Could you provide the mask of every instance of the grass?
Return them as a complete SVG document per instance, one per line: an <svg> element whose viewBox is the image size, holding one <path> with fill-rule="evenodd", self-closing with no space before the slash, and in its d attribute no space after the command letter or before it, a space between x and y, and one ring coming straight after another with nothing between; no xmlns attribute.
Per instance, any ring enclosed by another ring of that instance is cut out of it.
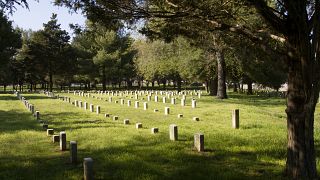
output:
<svg viewBox="0 0 320 180"><path fill-rule="evenodd" d="M191 109L191 98L187 97L187 107L181 107L178 99L176 105L150 102L148 111L143 110L143 103L146 99L140 100L140 109L134 108L134 98L131 107L124 105L106 102L107 96L93 94L105 99L101 100L60 93L59 96L69 96L72 101L79 100L101 106L101 114L91 113L61 100L48 98L44 95L36 94L23 94L40 112L41 119L49 123L49 128L54 128L56 134L60 131L66 131L68 141L74 140L78 142L78 152L79 162L76 166L69 163L69 152L60 152L57 144L52 143L50 139L19 100L12 95L6 94L0 95L0 144L0 179L83 179L82 161L83 157L92 157L94 161L95 179L286 179L281 175L285 166L286 150L286 124L285 99L230 94L230 98L226 100L220 100L207 96L202 96L197 102L198 108ZM205 133L205 152L199 154L193 147L193 135L198 132ZM231 111L236 108L240 108L240 129L231 129ZM178 124L179 141L174 142L169 140L169 124ZM320 123L315 120L315 133L317 152L319 154L320 130ZM104 113L120 116L118 121L113 121L112 117L105 118ZM139 122L143 123L143 129L135 130L135 123ZM151 127L159 127L159 134L151 134ZM170 115L164 116L164 106L170 107ZM316 109L315 119L320 119L319 108ZM130 125L123 125L123 119L130 119ZM198 116L201 120L197 122L191 120L193 116ZM185 116L181 119L177 118L178 113ZM159 112L154 113L152 109L159 109ZM319 157L316 165L320 168ZM113 101L121 98L114 97Z"/></svg>

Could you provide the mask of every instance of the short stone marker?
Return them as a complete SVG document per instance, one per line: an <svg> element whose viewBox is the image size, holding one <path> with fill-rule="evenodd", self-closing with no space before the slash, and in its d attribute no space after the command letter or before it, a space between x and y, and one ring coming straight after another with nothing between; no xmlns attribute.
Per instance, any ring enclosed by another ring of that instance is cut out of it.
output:
<svg viewBox="0 0 320 180"><path fill-rule="evenodd" d="M181 106L185 106L186 104L186 99L181 99Z"/></svg>
<svg viewBox="0 0 320 180"><path fill-rule="evenodd" d="M174 124L171 124L169 128L169 130L170 140L174 141L178 140L178 126Z"/></svg>
<svg viewBox="0 0 320 180"><path fill-rule="evenodd" d="M124 105L124 99L120 99L120 104L123 105Z"/></svg>
<svg viewBox="0 0 320 180"><path fill-rule="evenodd" d="M112 100L112 97L109 97L109 101L111 104Z"/></svg>
<svg viewBox="0 0 320 180"><path fill-rule="evenodd" d="M154 109L154 112L158 112L159 110L158 109Z"/></svg>
<svg viewBox="0 0 320 180"><path fill-rule="evenodd" d="M157 95L155 96L154 97L155 102L158 102L158 96Z"/></svg>
<svg viewBox="0 0 320 180"><path fill-rule="evenodd" d="M193 117L193 121L199 121L200 120L199 117Z"/></svg>
<svg viewBox="0 0 320 180"><path fill-rule="evenodd" d="M193 99L192 102L192 108L196 108L196 100Z"/></svg>
<svg viewBox="0 0 320 180"><path fill-rule="evenodd" d="M144 110L147 110L148 108L148 103L146 102L144 102Z"/></svg>
<svg viewBox="0 0 320 180"><path fill-rule="evenodd" d="M156 127L155 127L151 129L151 133L154 134L158 133L159 131L160 130Z"/></svg>
<svg viewBox="0 0 320 180"><path fill-rule="evenodd" d="M151 96L149 94L147 97L147 101L151 101Z"/></svg>
<svg viewBox="0 0 320 180"><path fill-rule="evenodd" d="M58 135L54 135L52 136L52 140L55 144L55 142L59 142L60 138L60 136Z"/></svg>
<svg viewBox="0 0 320 180"><path fill-rule="evenodd" d="M139 101L135 101L135 108L139 108Z"/></svg>
<svg viewBox="0 0 320 180"><path fill-rule="evenodd" d="M128 125L130 121L128 120L130 119L125 119L124 122L125 125Z"/></svg>
<svg viewBox="0 0 320 180"><path fill-rule="evenodd" d="M75 141L70 141L70 161L72 164L76 164L77 162L77 142Z"/></svg>
<svg viewBox="0 0 320 180"><path fill-rule="evenodd" d="M136 129L138 129L142 128L142 123L136 123Z"/></svg>
<svg viewBox="0 0 320 180"><path fill-rule="evenodd" d="M166 97L163 97L163 103L166 103Z"/></svg>
<svg viewBox="0 0 320 180"><path fill-rule="evenodd" d="M88 103L86 102L84 102L84 110L87 110L88 108Z"/></svg>
<svg viewBox="0 0 320 180"><path fill-rule="evenodd" d="M204 135L202 133L198 133L194 135L194 145L198 152L203 152L204 150Z"/></svg>
<svg viewBox="0 0 320 180"><path fill-rule="evenodd" d="M65 151L66 149L66 133L64 132L60 132L60 149L61 151Z"/></svg>
<svg viewBox="0 0 320 180"><path fill-rule="evenodd" d="M38 111L37 110L35 114L36 120L40 120L40 112Z"/></svg>
<svg viewBox="0 0 320 180"><path fill-rule="evenodd" d="M131 100L128 100L127 103L128 106L131 106Z"/></svg>
<svg viewBox="0 0 320 180"><path fill-rule="evenodd" d="M182 118L183 116L183 114L178 114L178 118Z"/></svg>
<svg viewBox="0 0 320 180"><path fill-rule="evenodd" d="M113 116L113 120L115 121L119 119L119 117L117 116Z"/></svg>
<svg viewBox="0 0 320 180"><path fill-rule="evenodd" d="M165 107L165 115L169 115L170 113L170 108L169 107Z"/></svg>
<svg viewBox="0 0 320 180"><path fill-rule="evenodd" d="M54 134L54 129L47 129L47 136L50 136Z"/></svg>
<svg viewBox="0 0 320 180"><path fill-rule="evenodd" d="M83 164L84 172L84 180L92 180L94 179L93 168L93 159L89 157L90 158L84 158Z"/></svg>
<svg viewBox="0 0 320 180"><path fill-rule="evenodd" d="M236 129L240 128L239 127L239 109L236 109L232 111L232 127Z"/></svg>
<svg viewBox="0 0 320 180"><path fill-rule="evenodd" d="M111 114L107 113L105 115L106 119L108 117L110 117L110 115Z"/></svg>
<svg viewBox="0 0 320 180"><path fill-rule="evenodd" d="M175 98L171 98L171 104L175 105L176 103L176 99Z"/></svg>
<svg viewBox="0 0 320 180"><path fill-rule="evenodd" d="M94 105L92 104L90 104L90 112L94 112Z"/></svg>
<svg viewBox="0 0 320 180"><path fill-rule="evenodd" d="M118 104L118 100L115 100L115 103Z"/></svg>
<svg viewBox="0 0 320 180"><path fill-rule="evenodd" d="M96 113L99 114L100 114L100 106L96 106Z"/></svg>
<svg viewBox="0 0 320 180"><path fill-rule="evenodd" d="M74 102L75 107L79 106L78 105L78 101L76 99Z"/></svg>

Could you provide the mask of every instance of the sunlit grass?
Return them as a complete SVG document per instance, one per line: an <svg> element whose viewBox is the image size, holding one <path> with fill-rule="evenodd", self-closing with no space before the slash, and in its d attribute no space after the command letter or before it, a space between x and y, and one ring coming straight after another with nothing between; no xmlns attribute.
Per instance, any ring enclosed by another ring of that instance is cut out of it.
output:
<svg viewBox="0 0 320 180"><path fill-rule="evenodd" d="M129 108L126 100L124 105L120 105L119 97L113 97L113 101L118 100L118 104L106 102L107 96L93 94L103 98L103 100L78 96L61 92L59 96L69 96L72 101L77 100L101 106L101 114L96 114L57 99L50 99L44 95L34 94L23 94L40 111L41 119L49 124L49 128L54 128L56 133L60 131L66 131L68 141L73 140L78 142L79 164L75 166L69 164L69 152L60 152L57 144L53 144L40 125L13 95L0 95L0 144L0 179L82 179L82 173L81 158L90 157L94 159L95 178L100 179L258 179L282 179L282 172L285 166L286 150L286 128L285 99L270 98L232 94L228 100L218 100L213 97L205 96L197 100L198 108L191 109L191 97L187 97L187 107L181 107L179 98L176 105L163 104L161 97L158 103L148 102L149 107L147 111L143 110L143 103L148 98L140 99L140 105L138 109L134 108L135 99L131 98L132 104ZM199 153L193 149L193 135L198 132L205 133L205 152ZM231 111L236 108L240 108L240 129L231 129ZM169 124L178 124L179 141L173 142L169 140ZM319 147L319 123L316 119L315 124L316 147ZM105 118L104 113L120 116L118 121L113 121L112 117ZM143 129L135 130L135 123L139 122L143 123ZM159 134L151 134L151 127L159 127ZM171 114L167 116L164 113L164 107L170 107ZM130 125L123 125L123 119L130 119ZM195 116L201 118L198 122L191 120ZM314 118L319 119L320 115L318 109ZM178 119L177 114L183 114L184 118ZM159 109L159 112L154 113L152 109ZM121 98L129 100L131 96Z"/></svg>

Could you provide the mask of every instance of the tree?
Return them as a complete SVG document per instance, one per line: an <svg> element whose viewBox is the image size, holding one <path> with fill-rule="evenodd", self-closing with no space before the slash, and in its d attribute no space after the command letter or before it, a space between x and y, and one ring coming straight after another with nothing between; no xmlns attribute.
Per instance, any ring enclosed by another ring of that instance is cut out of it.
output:
<svg viewBox="0 0 320 180"><path fill-rule="evenodd" d="M275 1L259 0L233 0L219 5L218 1L213 0L199 1L185 1L171 0L173 1L160 0L148 1L149 6L137 4L136 1L126 1L123 3L119 0L111 1L100 1L96 3L90 3L84 0L71 1L65 0L58 0L58 2L63 2L77 8L82 8L90 15L99 12L103 12L108 18L112 17L115 19L127 19L156 17L170 19L177 19L181 18L193 21L197 21L207 24L208 31L214 31L221 30L235 33L249 39L266 52L278 54L277 61L285 61L288 67L288 81L287 104L288 142L287 151L286 174L293 179L317 179L314 139L314 113L316 104L319 97L320 84L319 41L320 5L318 0L311 1L305 0L279 0ZM233 10L229 11L229 7L236 10L255 8L257 11L252 13L260 16L268 23L267 26L250 26L253 24L241 18L245 15L235 14ZM286 50L279 49L270 47L270 42L281 43L285 45ZM160 10L154 11L154 7L160 7ZM94 16L98 19L105 17L101 15L100 17Z"/></svg>
<svg viewBox="0 0 320 180"><path fill-rule="evenodd" d="M0 11L0 60L1 64L0 69L0 83L2 83L5 87L8 83L8 75L9 63L13 58L13 57L17 50L21 45L20 31L13 29L12 24L7 18L4 14L4 13Z"/></svg>

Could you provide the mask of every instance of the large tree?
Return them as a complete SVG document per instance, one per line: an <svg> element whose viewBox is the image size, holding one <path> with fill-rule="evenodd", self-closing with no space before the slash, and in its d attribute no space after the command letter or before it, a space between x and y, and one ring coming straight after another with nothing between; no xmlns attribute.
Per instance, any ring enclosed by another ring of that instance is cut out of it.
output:
<svg viewBox="0 0 320 180"><path fill-rule="evenodd" d="M320 4L319 0L274 0L270 1L264 0L232 0L227 2L214 0L197 1L161 0L149 0L147 5L141 5L141 1L122 1L118 0L110 1L64 0L57 0L73 7L84 9L89 16L89 18L102 19L111 17L115 19L132 19L138 17L155 17L171 19L183 18L192 21L198 21L207 24L208 31L215 31L219 30L233 32L245 37L251 40L267 52L279 54L277 61L285 61L288 67L287 116L287 121L288 137L286 171L287 175L295 179L305 178L309 179L313 179L317 178L315 147L314 144L314 113L316 104L319 97L320 81L320 65L319 61L320 53L319 39L320 29ZM230 8L237 9L254 7L259 15L267 22L267 26L251 26L252 23L248 22L240 16L236 16ZM271 48L270 41L285 43L286 50Z"/></svg>

